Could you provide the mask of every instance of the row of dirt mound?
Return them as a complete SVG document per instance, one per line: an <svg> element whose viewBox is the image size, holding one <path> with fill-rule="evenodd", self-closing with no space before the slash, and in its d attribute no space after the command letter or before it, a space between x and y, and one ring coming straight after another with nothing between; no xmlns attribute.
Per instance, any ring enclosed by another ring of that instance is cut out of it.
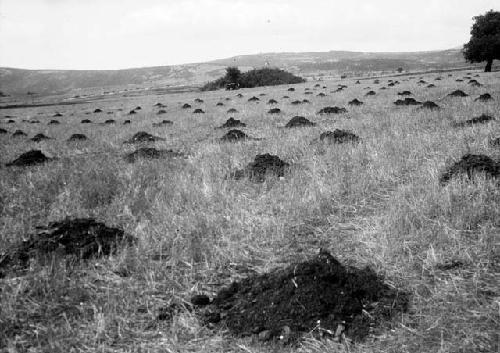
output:
<svg viewBox="0 0 500 353"><path fill-rule="evenodd" d="M267 153L265 154L261 154L256 156L253 162L249 163L244 169L235 171L229 174L229 178L238 180L243 178L247 178L252 181L257 182L264 182L268 176L283 178L286 172L290 166L290 164L281 160L278 156Z"/></svg>
<svg viewBox="0 0 500 353"><path fill-rule="evenodd" d="M49 261L52 255L68 256L70 255L80 259L87 259L104 255L108 255L122 245L132 245L136 240L119 228L109 227L102 223L90 218L83 218L81 219L66 219L62 221L50 223L47 227L38 227L35 233L31 234L24 240L10 247L4 252L0 254L0 278L9 273L27 269L31 260Z"/></svg>

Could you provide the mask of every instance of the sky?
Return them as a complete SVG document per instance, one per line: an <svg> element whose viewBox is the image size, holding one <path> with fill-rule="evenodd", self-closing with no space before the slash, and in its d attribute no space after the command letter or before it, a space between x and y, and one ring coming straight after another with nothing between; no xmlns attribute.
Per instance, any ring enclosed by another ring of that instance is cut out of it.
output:
<svg viewBox="0 0 500 353"><path fill-rule="evenodd" d="M411 1L389 0L163 0L0 0L0 66L34 69L116 69L201 62L239 55L273 52L295 52L341 50L372 52L424 51L454 48L462 45L469 40L472 17L484 13L490 9L499 10L499 0L425 0Z"/></svg>

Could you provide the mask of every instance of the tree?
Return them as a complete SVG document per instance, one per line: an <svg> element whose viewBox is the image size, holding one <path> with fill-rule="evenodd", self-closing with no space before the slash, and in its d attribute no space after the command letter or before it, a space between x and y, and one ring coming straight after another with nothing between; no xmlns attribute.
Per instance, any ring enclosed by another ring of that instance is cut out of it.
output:
<svg viewBox="0 0 500 353"><path fill-rule="evenodd" d="M487 62L485 69L485 72L491 72L492 64L494 59L500 60L500 12L491 10L483 15L473 17L474 23L471 30L471 38L469 42L465 44L463 52L466 60L472 63Z"/></svg>
<svg viewBox="0 0 500 353"><path fill-rule="evenodd" d="M241 79L242 74L240 70L236 67L227 67L226 70L226 75L225 77L228 83L232 83L239 84Z"/></svg>

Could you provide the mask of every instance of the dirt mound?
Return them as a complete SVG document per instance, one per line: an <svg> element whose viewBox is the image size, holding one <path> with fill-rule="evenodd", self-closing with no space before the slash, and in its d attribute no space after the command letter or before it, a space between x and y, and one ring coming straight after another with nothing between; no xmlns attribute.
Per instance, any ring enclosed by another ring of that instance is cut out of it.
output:
<svg viewBox="0 0 500 353"><path fill-rule="evenodd" d="M480 87L483 85L477 81L478 80L472 79L467 83L474 87Z"/></svg>
<svg viewBox="0 0 500 353"><path fill-rule="evenodd" d="M0 134L7 134L8 132L8 131L2 128L0 128Z"/></svg>
<svg viewBox="0 0 500 353"><path fill-rule="evenodd" d="M275 99L271 99L266 103L271 105L274 104L278 104L278 103Z"/></svg>
<svg viewBox="0 0 500 353"><path fill-rule="evenodd" d="M52 116L55 117L61 117L64 116L60 113L56 113Z"/></svg>
<svg viewBox="0 0 500 353"><path fill-rule="evenodd" d="M466 120L462 122L458 122L454 124L455 127L459 127L472 126L472 125L486 123L490 121L495 120L493 117L485 114L480 115L482 116L475 117L471 119Z"/></svg>
<svg viewBox="0 0 500 353"><path fill-rule="evenodd" d="M290 97L286 95L285 95L281 98L285 99L289 99Z"/></svg>
<svg viewBox="0 0 500 353"><path fill-rule="evenodd" d="M57 120L50 120L48 124L49 125L54 125L59 124L61 123Z"/></svg>
<svg viewBox="0 0 500 353"><path fill-rule="evenodd" d="M500 147L500 137L495 137L497 138L493 138L489 139L488 144L491 147L496 148Z"/></svg>
<svg viewBox="0 0 500 353"><path fill-rule="evenodd" d="M266 153L266 154L257 155L254 160L254 161L247 165L245 169L236 171L229 176L237 180L246 177L255 182L264 182L267 176L271 175L275 177L284 177L285 173L290 165L286 162L283 161L277 156Z"/></svg>
<svg viewBox="0 0 500 353"><path fill-rule="evenodd" d="M225 123L218 128L227 128L242 127L246 127L246 124L237 119L235 119L232 117L228 118Z"/></svg>
<svg viewBox="0 0 500 353"><path fill-rule="evenodd" d="M92 123L92 121L88 119L84 119L80 121L82 122L80 123L85 124Z"/></svg>
<svg viewBox="0 0 500 353"><path fill-rule="evenodd" d="M76 134L72 134L68 140L69 142L74 141L82 141L87 140L87 139L86 135L78 133Z"/></svg>
<svg viewBox="0 0 500 353"><path fill-rule="evenodd" d="M40 123L40 121L35 119L31 120L27 120L28 123L32 124L36 124Z"/></svg>
<svg viewBox="0 0 500 353"><path fill-rule="evenodd" d="M196 103L203 103L204 102L203 99L197 98L194 100Z"/></svg>
<svg viewBox="0 0 500 353"><path fill-rule="evenodd" d="M255 96L252 97L248 99L248 102L259 101L260 99Z"/></svg>
<svg viewBox="0 0 500 353"><path fill-rule="evenodd" d="M454 81L459 82L463 82L463 80L461 79L457 79Z"/></svg>
<svg viewBox="0 0 500 353"><path fill-rule="evenodd" d="M137 106L137 107L133 109L135 110L141 110L142 109L141 106Z"/></svg>
<svg viewBox="0 0 500 353"><path fill-rule="evenodd" d="M205 313L206 321L214 323L219 322L236 336L247 336L258 333L260 340L280 340L284 343L295 343L303 334L311 333L319 337L339 338L343 334L355 341L360 341L368 335L372 326L379 326L383 330L392 317L408 309L409 294L399 291L384 283L382 278L369 268L360 269L344 266L328 252L321 250L319 254L307 261L276 269L268 273L251 276L220 290Z"/></svg>
<svg viewBox="0 0 500 353"><path fill-rule="evenodd" d="M317 95L319 97L326 97L326 94L322 92Z"/></svg>
<svg viewBox="0 0 500 353"><path fill-rule="evenodd" d="M413 95L412 94L412 92L407 90L400 92L398 92L398 95L403 96Z"/></svg>
<svg viewBox="0 0 500 353"><path fill-rule="evenodd" d="M336 106L332 107L328 106L321 109L318 113L319 114L334 114L345 113L348 111L344 108L340 108Z"/></svg>
<svg viewBox="0 0 500 353"><path fill-rule="evenodd" d="M370 96L377 95L375 94L377 93L372 90L368 92L364 95L366 96Z"/></svg>
<svg viewBox="0 0 500 353"><path fill-rule="evenodd" d="M15 123L15 120L11 119L10 119L6 122L9 123Z"/></svg>
<svg viewBox="0 0 500 353"><path fill-rule="evenodd" d="M64 256L71 255L75 256L80 259L86 259L110 254L120 245L131 244L135 241L133 237L124 233L124 231L118 228L108 227L104 224L89 218L82 219L68 219L58 222L52 222L46 227L37 227L36 233L29 235L28 239L24 240L7 250L0 258L0 274L10 270L25 269L28 267L31 259L40 259L49 260L47 256L56 253Z"/></svg>
<svg viewBox="0 0 500 353"><path fill-rule="evenodd" d="M296 101L292 101L291 104L294 105L298 105L303 104L303 102L299 100L294 100Z"/></svg>
<svg viewBox="0 0 500 353"><path fill-rule="evenodd" d="M48 140L51 139L51 138L47 136L42 133L38 133L40 134L36 134L33 138L30 139L35 142L39 142L44 140Z"/></svg>
<svg viewBox="0 0 500 353"><path fill-rule="evenodd" d="M486 93L479 96L479 97L474 100L474 101L478 101L485 102L493 99L491 95L488 93Z"/></svg>
<svg viewBox="0 0 500 353"><path fill-rule="evenodd" d="M231 108L227 110L227 113L231 114L232 113L238 113L238 110L234 108Z"/></svg>
<svg viewBox="0 0 500 353"><path fill-rule="evenodd" d="M131 110L128 114L130 115L134 115L137 114L135 110Z"/></svg>
<svg viewBox="0 0 500 353"><path fill-rule="evenodd" d="M295 88L291 87L292 88L288 88L289 93L290 92L294 92L295 90Z"/></svg>
<svg viewBox="0 0 500 353"><path fill-rule="evenodd" d="M285 125L286 128L305 127L314 126L317 124L313 122L312 122L304 117L302 116L295 116Z"/></svg>
<svg viewBox="0 0 500 353"><path fill-rule="evenodd" d="M224 103L220 102L216 103L216 106L224 106Z"/></svg>
<svg viewBox="0 0 500 353"><path fill-rule="evenodd" d="M308 91L303 94L307 95L311 95L314 93L310 91Z"/></svg>
<svg viewBox="0 0 500 353"><path fill-rule="evenodd" d="M433 88L437 87L433 84L430 84L425 87L429 88Z"/></svg>
<svg viewBox="0 0 500 353"><path fill-rule="evenodd" d="M102 113L103 112L100 108L96 108L94 111L94 113Z"/></svg>
<svg viewBox="0 0 500 353"><path fill-rule="evenodd" d="M401 106L418 105L422 104L421 102L417 101L413 98L409 97L407 97L403 100L399 99L394 102L395 105Z"/></svg>
<svg viewBox="0 0 500 353"><path fill-rule="evenodd" d="M434 102L432 101L425 101L420 108L423 109L438 110L442 108Z"/></svg>
<svg viewBox="0 0 500 353"><path fill-rule="evenodd" d="M443 185L447 183L450 179L458 175L462 174L466 174L469 179L471 179L475 173L483 173L487 175L485 176L496 178L500 177L500 164L496 162L489 157L484 155L479 155L467 154L462 157L461 160L455 163L451 166L447 168L445 172L443 172L440 178L440 183Z"/></svg>
<svg viewBox="0 0 500 353"><path fill-rule="evenodd" d="M163 141L166 139L155 136L143 131L140 131L135 134L128 140L123 143L137 143L150 142L159 141Z"/></svg>
<svg viewBox="0 0 500 353"><path fill-rule="evenodd" d="M360 84L360 81L358 80L354 83L356 84Z"/></svg>
<svg viewBox="0 0 500 353"><path fill-rule="evenodd" d="M123 125L130 124L131 124L131 120L124 120L123 123Z"/></svg>
<svg viewBox="0 0 500 353"><path fill-rule="evenodd" d="M146 147L142 147L133 152L128 154L124 157L127 162L132 163L140 159L159 159L176 158L184 156L181 153L170 150L159 150L155 148Z"/></svg>
<svg viewBox="0 0 500 353"><path fill-rule="evenodd" d="M359 142L360 138L355 134L349 131L345 130L335 129L333 132L329 131L323 132L320 136L320 141L323 141L336 144L344 143L348 142L352 142L354 143Z"/></svg>
<svg viewBox="0 0 500 353"><path fill-rule="evenodd" d="M350 105L357 106L363 105L364 103L356 98L347 103Z"/></svg>
<svg viewBox="0 0 500 353"><path fill-rule="evenodd" d="M194 114L203 114L205 113L202 109L198 108L194 110L193 113Z"/></svg>
<svg viewBox="0 0 500 353"><path fill-rule="evenodd" d="M469 95L464 92L460 90L456 90L447 95L449 96L454 97L466 97Z"/></svg>
<svg viewBox="0 0 500 353"><path fill-rule="evenodd" d="M162 103L159 102L155 104L154 107L164 108L167 106Z"/></svg>
<svg viewBox="0 0 500 353"><path fill-rule="evenodd" d="M16 130L12 135L12 137L16 137L27 136L27 135L24 131L20 130Z"/></svg>
<svg viewBox="0 0 500 353"><path fill-rule="evenodd" d="M237 129L233 129L229 131L224 135L224 136L220 138L220 141L225 142L233 142L250 139L251 138L242 131Z"/></svg>
<svg viewBox="0 0 500 353"><path fill-rule="evenodd" d="M236 97L241 98L243 97L243 94L239 93L236 95Z"/></svg>
<svg viewBox="0 0 500 353"><path fill-rule="evenodd" d="M109 119L105 121L104 124L114 124L116 121L113 119Z"/></svg>
<svg viewBox="0 0 500 353"><path fill-rule="evenodd" d="M166 114L168 112L166 110L162 109L161 109L157 112L157 116L158 115Z"/></svg>
<svg viewBox="0 0 500 353"><path fill-rule="evenodd" d="M184 105L183 103L182 109L187 109L191 108L191 105L187 103L185 103Z"/></svg>
<svg viewBox="0 0 500 353"><path fill-rule="evenodd" d="M281 112L282 111L278 108L273 108L269 110L268 113L269 114L280 114Z"/></svg>
<svg viewBox="0 0 500 353"><path fill-rule="evenodd" d="M16 159L11 162L7 163L6 166L16 166L20 167L29 166L40 164L50 161L51 159L47 157L39 150L31 150L22 154Z"/></svg>
<svg viewBox="0 0 500 353"><path fill-rule="evenodd" d="M425 84L428 83L424 80L420 80L416 83L419 84Z"/></svg>

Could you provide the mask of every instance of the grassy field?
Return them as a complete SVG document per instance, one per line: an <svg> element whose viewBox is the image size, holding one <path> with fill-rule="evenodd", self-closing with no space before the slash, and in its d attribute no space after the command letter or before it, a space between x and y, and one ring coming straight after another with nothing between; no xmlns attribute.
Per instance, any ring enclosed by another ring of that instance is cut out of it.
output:
<svg viewBox="0 0 500 353"><path fill-rule="evenodd" d="M0 278L0 351L9 352L318 352L499 352L500 340L500 190L497 183L479 175L472 181L457 178L444 187L438 182L441 171L467 153L484 154L498 160L500 149L488 145L489 139L500 136L500 73L474 73L482 88L455 81L468 73L454 71L453 76L432 74L422 77L438 87L430 88L416 83L420 78L397 77L401 84L380 91L387 79L376 85L371 81L323 81L328 88L313 88L315 82L295 85L296 92L287 92L288 86L265 88L110 99L82 105L1 111L16 117L14 125L1 121L0 125L11 133L20 128L30 136L41 132L55 139L37 143L0 134L0 164L6 163L32 148L58 159L35 168L0 168L0 249L6 249L39 226L68 217L90 217L122 228L139 239L138 245L110 257L85 263L59 261L45 267L33 262L26 276ZM160 308L173 302L187 301L194 292L216 293L222 286L253 271L260 273L315 255L320 247L327 249L343 263L358 266L369 265L389 283L412 293L409 311L394 320L392 328L355 345L305 337L298 346L286 346L230 336L227 331L207 329L192 312L179 312L171 323L155 320ZM272 153L294 166L286 177L257 184L245 179L237 181L224 178L231 171L243 167L260 153ZM167 139L154 145L159 148L169 148L186 153L187 159L124 162L123 155L135 148L122 143L138 131L146 131ZM217 140L227 131L215 129L232 116L246 123L245 133L263 140L224 144ZM338 128L351 130L362 138L361 144L328 145L316 142L321 132ZM418 101L433 100L444 109L434 111L393 105L402 90L410 90ZM472 127L454 128L451 124L484 114L492 115L498 120ZM287 120L299 114L317 123L315 127L284 129ZM348 108L347 114L317 115L320 108L335 105ZM274 97L283 113L270 116L266 102ZM84 133L90 140L72 143L66 141L72 133ZM474 98L488 91L495 99L487 103L475 102ZM446 95L459 88L470 96L456 99ZM47 125L56 111L63 114L58 125ZM167 114L157 115L156 102L167 104ZM152 123L167 119L174 122L167 127L152 127ZM358 108L346 104L356 97L365 103ZM312 103L294 106L290 101L306 98ZM349 86L341 92L331 93L340 82ZM259 103L248 102L248 98L261 94ZM378 93L374 96L365 96L368 86ZM137 106L143 107L136 115L126 115ZM204 109L205 114L191 114L195 107ZM21 119L38 119L40 124L25 123ZM99 124L111 118L118 122L113 125ZM233 114L225 113L232 106L240 112ZM79 124L86 117L94 124ZM187 101L193 109L180 109ZM306 86L315 94L304 95ZM133 120L130 125L121 125L125 119ZM104 113L94 114L94 108L101 108ZM449 263L460 265L446 270ZM199 96L204 103L193 102Z"/></svg>

